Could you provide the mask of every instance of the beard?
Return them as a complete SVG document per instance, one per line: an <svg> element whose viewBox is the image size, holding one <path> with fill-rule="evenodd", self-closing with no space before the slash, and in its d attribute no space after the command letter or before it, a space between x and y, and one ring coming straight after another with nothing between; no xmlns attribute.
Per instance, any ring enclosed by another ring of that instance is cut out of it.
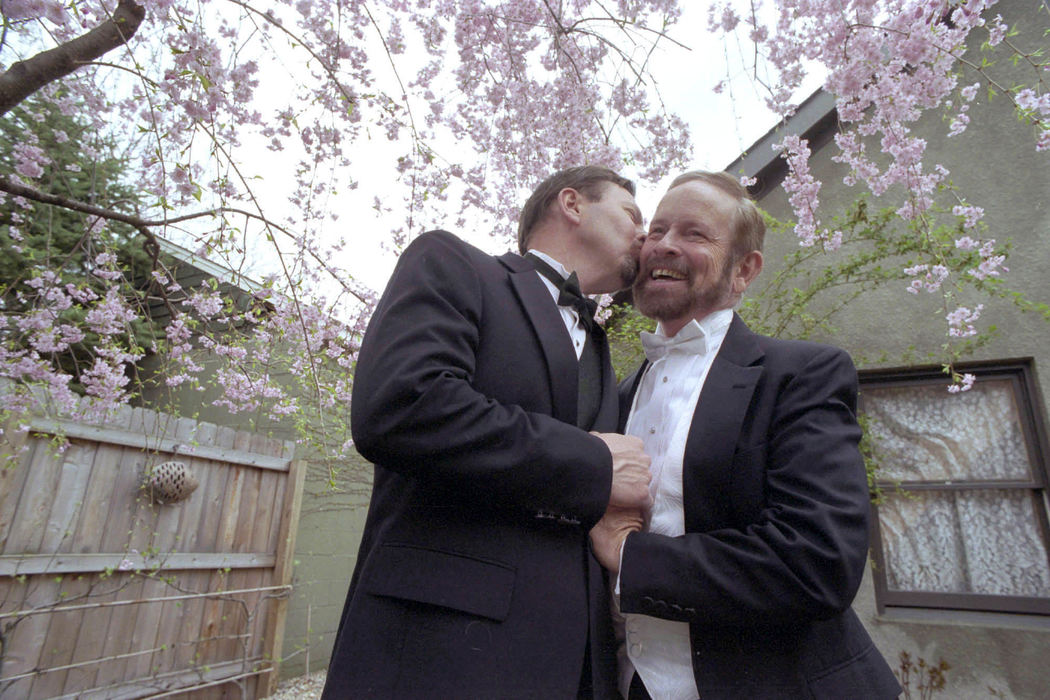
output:
<svg viewBox="0 0 1050 700"><path fill-rule="evenodd" d="M644 316L660 321L668 321L689 317L701 319L712 312L730 306L733 260L728 257L716 278L699 279L693 270L670 261L650 261L644 273L638 276L632 288L634 304ZM650 286L651 270L656 268L667 268L684 273L688 284L671 289L655 289Z"/></svg>
<svg viewBox="0 0 1050 700"><path fill-rule="evenodd" d="M621 259L619 270L619 274L621 282L620 289L626 289L632 287L639 275L639 263L637 251L635 251Z"/></svg>

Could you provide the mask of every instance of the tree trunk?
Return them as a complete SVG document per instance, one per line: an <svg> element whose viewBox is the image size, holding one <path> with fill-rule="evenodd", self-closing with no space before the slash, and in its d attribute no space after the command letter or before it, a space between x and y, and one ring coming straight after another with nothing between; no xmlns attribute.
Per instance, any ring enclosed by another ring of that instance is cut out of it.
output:
<svg viewBox="0 0 1050 700"><path fill-rule="evenodd" d="M136 32L144 18L145 7L130 0L120 0L111 18L85 34L56 47L14 64L0 76L0 115L4 114L41 87L67 75L83 65L126 43Z"/></svg>

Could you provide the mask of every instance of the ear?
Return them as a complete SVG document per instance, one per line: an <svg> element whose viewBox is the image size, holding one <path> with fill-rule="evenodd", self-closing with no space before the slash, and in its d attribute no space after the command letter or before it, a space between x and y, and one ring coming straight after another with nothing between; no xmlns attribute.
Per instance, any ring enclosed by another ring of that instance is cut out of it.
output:
<svg viewBox="0 0 1050 700"><path fill-rule="evenodd" d="M571 222L578 225L582 217L582 210L583 198L580 192L572 188L566 187L559 192L556 202L559 212Z"/></svg>
<svg viewBox="0 0 1050 700"><path fill-rule="evenodd" d="M755 250L748 253L740 260L735 264L732 279L732 290L735 295L742 295L746 289L755 278L761 272L763 265L763 257L760 251Z"/></svg>

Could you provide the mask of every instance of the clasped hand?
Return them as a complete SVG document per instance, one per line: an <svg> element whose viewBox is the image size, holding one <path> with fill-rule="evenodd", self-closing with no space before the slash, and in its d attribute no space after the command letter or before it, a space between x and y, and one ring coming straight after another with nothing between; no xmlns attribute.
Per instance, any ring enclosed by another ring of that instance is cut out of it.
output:
<svg viewBox="0 0 1050 700"><path fill-rule="evenodd" d="M614 574L619 573L620 551L628 533L643 530L646 513L652 504L649 486L651 479L649 456L644 453L641 440L637 437L608 433L593 433L607 444L613 457L613 477L609 505L603 517L591 530L590 537L595 556L605 569Z"/></svg>

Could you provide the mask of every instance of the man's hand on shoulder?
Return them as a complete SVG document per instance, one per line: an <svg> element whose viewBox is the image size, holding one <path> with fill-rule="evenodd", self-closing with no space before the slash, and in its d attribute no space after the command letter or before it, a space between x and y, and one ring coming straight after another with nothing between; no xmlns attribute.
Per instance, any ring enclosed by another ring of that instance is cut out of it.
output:
<svg viewBox="0 0 1050 700"><path fill-rule="evenodd" d="M651 460L642 449L642 442L640 438L613 433L593 433L604 442L611 452L613 473L609 505L643 510L651 507L651 497L649 491L651 476L649 468Z"/></svg>

